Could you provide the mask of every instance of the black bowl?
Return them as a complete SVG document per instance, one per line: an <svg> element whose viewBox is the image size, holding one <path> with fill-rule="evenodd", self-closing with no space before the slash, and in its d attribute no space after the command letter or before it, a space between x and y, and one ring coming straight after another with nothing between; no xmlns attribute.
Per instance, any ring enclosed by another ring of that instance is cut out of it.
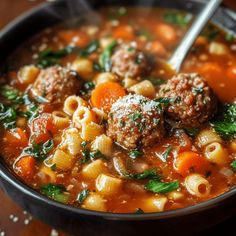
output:
<svg viewBox="0 0 236 236"><path fill-rule="evenodd" d="M43 196L20 181L7 167L1 157L0 159L0 187L18 204L34 216L55 227L71 233L75 235L85 236L96 235L139 235L147 233L152 234L164 233L168 235L174 233L191 234L218 223L236 214L236 209L234 206L236 198L236 188L220 196L200 204L182 209L158 213L142 214L117 214L97 212L76 208L58 203ZM129 1L121 0L104 0L84 2L81 6L81 0L59 0L55 2L44 4L21 16L6 27L0 34L0 51L1 53L0 64L3 65L9 55L23 42L43 29L47 27L63 21L72 17L86 15L89 9L97 9L102 6L115 5L127 5L136 6L137 2L143 6L158 6L186 10L193 13L197 13L203 7L204 1L200 1L193 0L189 1L177 0L154 1L154 0ZM226 8L221 8L212 20L226 30L236 30L236 14Z"/></svg>

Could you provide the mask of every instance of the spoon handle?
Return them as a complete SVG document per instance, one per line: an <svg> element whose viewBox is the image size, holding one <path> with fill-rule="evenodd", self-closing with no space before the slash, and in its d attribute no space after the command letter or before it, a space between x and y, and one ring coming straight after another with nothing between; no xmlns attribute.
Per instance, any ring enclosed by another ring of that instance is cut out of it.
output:
<svg viewBox="0 0 236 236"><path fill-rule="evenodd" d="M179 45L169 60L169 64L175 72L179 72L183 62L185 58L191 47L207 23L215 12L222 1L223 0L209 0L209 1L201 12L197 17Z"/></svg>

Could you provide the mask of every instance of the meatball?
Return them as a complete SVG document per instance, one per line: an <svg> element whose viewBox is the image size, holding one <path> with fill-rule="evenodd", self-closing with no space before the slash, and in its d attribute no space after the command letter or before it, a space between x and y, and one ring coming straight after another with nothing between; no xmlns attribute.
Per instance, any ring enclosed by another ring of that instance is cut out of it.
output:
<svg viewBox="0 0 236 236"><path fill-rule="evenodd" d="M139 50L134 46L127 44L123 44L119 46L118 47L111 59L112 65L112 72L116 74L121 77L125 78L129 77L134 78L141 76L147 72L149 68L149 65L147 57L143 52Z"/></svg>
<svg viewBox="0 0 236 236"><path fill-rule="evenodd" d="M163 111L158 105L158 103L154 101L144 97L140 95L128 95L119 99L112 105L111 110L109 114L108 123L107 135L110 137L121 146L130 150L136 149L138 148L151 146L156 143L160 142L163 137L165 132L164 130Z"/></svg>
<svg viewBox="0 0 236 236"><path fill-rule="evenodd" d="M69 96L77 93L80 88L80 86L81 82L79 81L78 76L76 72L59 66L55 66L42 70L36 79L31 89L31 92L33 96L40 96L44 98L49 102L62 102L66 99L65 98Z"/></svg>
<svg viewBox="0 0 236 236"><path fill-rule="evenodd" d="M171 120L177 121L179 124L179 126L188 127L197 127L206 122L215 114L217 106L217 101L216 97L214 93L205 80L199 75L195 73L190 74L179 74L175 76L167 82L167 84L162 85L159 92L159 97L170 98L172 99L168 105L166 111L167 117Z"/></svg>

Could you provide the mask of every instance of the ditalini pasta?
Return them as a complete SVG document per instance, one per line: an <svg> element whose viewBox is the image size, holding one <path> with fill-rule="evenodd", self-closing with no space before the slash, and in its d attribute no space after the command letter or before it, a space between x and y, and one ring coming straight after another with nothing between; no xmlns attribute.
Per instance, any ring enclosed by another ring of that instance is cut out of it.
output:
<svg viewBox="0 0 236 236"><path fill-rule="evenodd" d="M234 36L220 30L210 23L196 41L181 68L181 72L174 75L172 70L161 61L166 62L186 32L191 23L187 12L175 10L153 8L148 10L137 7L108 7L97 11L99 21L91 21L93 16L78 15L79 19L50 29L50 33L43 32L25 44L5 61L6 66L0 66L0 81L0 134L1 156L8 166L21 180L34 189L52 199L69 205L94 211L101 211L115 213L140 213L169 211L190 206L211 199L235 188L236 178L236 60Z"/></svg>

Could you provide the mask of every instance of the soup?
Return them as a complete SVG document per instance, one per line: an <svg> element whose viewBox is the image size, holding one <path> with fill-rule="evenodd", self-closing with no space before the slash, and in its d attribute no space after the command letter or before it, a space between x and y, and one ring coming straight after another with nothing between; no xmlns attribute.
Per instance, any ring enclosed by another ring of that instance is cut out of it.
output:
<svg viewBox="0 0 236 236"><path fill-rule="evenodd" d="M235 102L236 68L236 42L233 35L222 31L210 23L196 41L184 63L181 73L176 75L160 61L168 59L191 24L192 16L184 12L164 9L128 8L101 8L98 23L92 24L85 20L77 24L67 23L46 30L17 50L9 59L1 77L1 99L0 108L2 156L11 170L30 186L48 197L63 203L91 210L118 213L140 213L165 211L194 205L220 195L235 187L236 179L236 106Z"/></svg>

